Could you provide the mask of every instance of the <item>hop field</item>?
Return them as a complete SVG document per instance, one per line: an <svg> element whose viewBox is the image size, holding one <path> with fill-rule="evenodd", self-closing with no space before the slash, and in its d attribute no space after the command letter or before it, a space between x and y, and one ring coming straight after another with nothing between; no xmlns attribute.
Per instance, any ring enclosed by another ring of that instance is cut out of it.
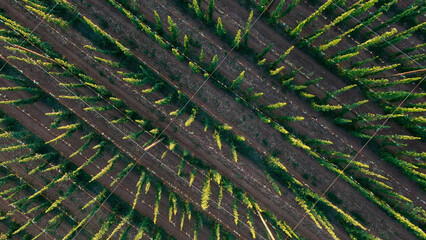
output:
<svg viewBox="0 0 426 240"><path fill-rule="evenodd" d="M108 0L2 0L0 6L0 239L272 239L426 239L426 165L426 160L425 21L426 2L422 1L373 0Z"/></svg>

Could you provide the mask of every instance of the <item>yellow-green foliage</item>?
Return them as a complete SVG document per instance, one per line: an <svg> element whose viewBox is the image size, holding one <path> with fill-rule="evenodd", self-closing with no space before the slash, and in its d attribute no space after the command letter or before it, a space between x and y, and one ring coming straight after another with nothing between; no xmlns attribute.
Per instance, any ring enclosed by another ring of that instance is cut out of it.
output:
<svg viewBox="0 0 426 240"><path fill-rule="evenodd" d="M62 239L65 240L71 239L75 232L77 232L81 227L85 226L85 225L97 211L97 209L100 207L98 206L97 206L93 208L90 213L85 216L81 221L79 221L77 225L70 230Z"/></svg>
<svg viewBox="0 0 426 240"><path fill-rule="evenodd" d="M157 34L155 34L154 37L157 42L161 47L166 48L169 46L163 39L162 37Z"/></svg>
<svg viewBox="0 0 426 240"><path fill-rule="evenodd" d="M276 109L283 107L287 105L287 103L283 102L277 102L279 103L272 104L267 106L267 108L271 110Z"/></svg>
<svg viewBox="0 0 426 240"><path fill-rule="evenodd" d="M233 144L231 144L231 151L233 158L235 162L238 162L238 157L236 149L236 146Z"/></svg>
<svg viewBox="0 0 426 240"><path fill-rule="evenodd" d="M156 185L156 196L154 208L154 218L153 220L154 224L156 223L159 211L159 206L161 198L162 191L162 187L160 185Z"/></svg>
<svg viewBox="0 0 426 240"><path fill-rule="evenodd" d="M236 135L234 136L236 141L244 142L246 140L244 136L238 135Z"/></svg>
<svg viewBox="0 0 426 240"><path fill-rule="evenodd" d="M396 140L418 140L422 138L414 136L406 135L392 134L394 135L382 135L374 136L377 138L387 139Z"/></svg>
<svg viewBox="0 0 426 240"><path fill-rule="evenodd" d="M209 172L206 176L203 186L202 190L201 201L201 206L203 210L207 209L209 206L209 204L208 203L210 198L211 192L210 185L211 187L210 181L210 177L211 173Z"/></svg>
<svg viewBox="0 0 426 240"><path fill-rule="evenodd" d="M193 0L191 5L191 3L188 4L189 8L193 10L197 16L201 19L203 18L203 12L201 10L197 0Z"/></svg>
<svg viewBox="0 0 426 240"><path fill-rule="evenodd" d="M185 211L182 211L180 221L180 230L182 230L184 225L185 215Z"/></svg>
<svg viewBox="0 0 426 240"><path fill-rule="evenodd" d="M271 176L267 173L266 174L268 180L271 184L276 192L281 196L282 193L281 192L279 187Z"/></svg>
<svg viewBox="0 0 426 240"><path fill-rule="evenodd" d="M266 62L266 58L262 58L264 59L258 61L257 64L257 65L261 66L265 64Z"/></svg>
<svg viewBox="0 0 426 240"><path fill-rule="evenodd" d="M335 39L329 42L318 47L319 52L320 51L324 51L331 47L332 46L334 46L338 44L341 40L341 38L336 38L338 39Z"/></svg>
<svg viewBox="0 0 426 240"><path fill-rule="evenodd" d="M129 223L129 219L132 217L133 211L130 211L129 214L126 215L114 229L110 234L108 238L106 238L106 240L110 240L116 233L120 231L125 224Z"/></svg>
<svg viewBox="0 0 426 240"><path fill-rule="evenodd" d="M426 112L426 108L416 107L399 107L396 111L396 113L413 113Z"/></svg>
<svg viewBox="0 0 426 240"><path fill-rule="evenodd" d="M238 209L237 200L238 199L234 198L233 205L233 209L234 221L235 225L238 225L239 217Z"/></svg>
<svg viewBox="0 0 426 240"><path fill-rule="evenodd" d="M222 179L222 175L218 173L218 172L214 170L210 170L211 174L212 176L213 174L213 179L219 186L221 183Z"/></svg>
<svg viewBox="0 0 426 240"><path fill-rule="evenodd" d="M170 192L169 197L169 220L171 223L172 217L172 216L177 214L177 197L175 193L174 192Z"/></svg>
<svg viewBox="0 0 426 240"><path fill-rule="evenodd" d="M237 48L240 46L241 39L242 35L242 33L241 29L239 29L233 41L233 44L231 44Z"/></svg>
<svg viewBox="0 0 426 240"><path fill-rule="evenodd" d="M107 195L107 189L104 189L104 190L91 200L84 205L81 209L82 210L84 210L93 204L97 202L102 202L103 200Z"/></svg>
<svg viewBox="0 0 426 240"><path fill-rule="evenodd" d="M420 152L410 151L401 151L400 154L401 154L417 158L421 158L426 159L426 152L422 152L418 153Z"/></svg>
<svg viewBox="0 0 426 240"><path fill-rule="evenodd" d="M279 169L283 170L283 171L287 172L287 170L285 166L281 163L279 158L277 157L276 157L269 155L267 158L267 159L271 164Z"/></svg>
<svg viewBox="0 0 426 240"><path fill-rule="evenodd" d="M289 136L289 140L292 145L295 146L302 148L306 150L311 151L311 148L305 144L304 145L303 141L292 136Z"/></svg>
<svg viewBox="0 0 426 240"><path fill-rule="evenodd" d="M222 146L219 132L216 130L215 129L213 136L213 137L215 140L220 150L222 147Z"/></svg>
<svg viewBox="0 0 426 240"><path fill-rule="evenodd" d="M391 31L386 32L379 36L374 37L368 40L361 44L357 45L356 44L355 51L356 51L360 49L368 47L383 41L396 33L397 33L397 29L393 28L392 27Z"/></svg>
<svg viewBox="0 0 426 240"><path fill-rule="evenodd" d="M169 26L168 30L171 32L172 36L172 40L175 41L176 41L179 34L179 31L176 24L175 24L170 16L168 16L168 20Z"/></svg>
<svg viewBox="0 0 426 240"><path fill-rule="evenodd" d="M276 124L273 125L273 126L275 130L276 130L281 133L285 135L289 134L289 133L283 126Z"/></svg>
<svg viewBox="0 0 426 240"><path fill-rule="evenodd" d="M327 31L332 27L338 23L342 21L348 17L352 15L350 14L357 8L353 8L349 10L344 12L339 16L336 18L329 24L323 27L322 29L318 30L316 34L308 39L308 41L312 41L317 38L322 34Z"/></svg>
<svg viewBox="0 0 426 240"><path fill-rule="evenodd" d="M229 125L225 123L226 124L224 124L219 127L221 130L228 131L232 129L233 128Z"/></svg>
<svg viewBox="0 0 426 240"><path fill-rule="evenodd" d="M190 51L189 38L185 33L184 38L184 53L185 55L189 54Z"/></svg>
<svg viewBox="0 0 426 240"><path fill-rule="evenodd" d="M270 118L266 116L261 113L258 114L258 115L261 121L265 123L271 123L271 119Z"/></svg>
<svg viewBox="0 0 426 240"><path fill-rule="evenodd" d="M177 50L178 49L172 48L172 52L179 61L184 61L184 56Z"/></svg>
<svg viewBox="0 0 426 240"><path fill-rule="evenodd" d="M193 168L193 169L190 174L189 186L191 187L195 178L196 168Z"/></svg>
<svg viewBox="0 0 426 240"><path fill-rule="evenodd" d="M164 105L169 104L172 98L172 95L170 95L162 99L155 101L155 104L162 105Z"/></svg>
<svg viewBox="0 0 426 240"><path fill-rule="evenodd" d="M318 228L322 229L323 228L316 218L309 209L309 208L306 204L306 202L298 197L296 197L296 201L298 202L299 206L301 206L309 217L311 218Z"/></svg>
<svg viewBox="0 0 426 240"><path fill-rule="evenodd" d="M113 62L112 60L106 59L100 57L94 56L95 59L100 63L104 63L110 66L117 67L115 68L119 68L120 66L118 62Z"/></svg>
<svg viewBox="0 0 426 240"><path fill-rule="evenodd" d="M170 116L177 116L179 112L179 109L176 109L176 110L169 113Z"/></svg>
<svg viewBox="0 0 426 240"><path fill-rule="evenodd" d="M120 43L115 39L96 25L89 19L84 16L82 16L82 20L88 24L91 27L94 32L100 35L109 40L109 41L117 46L123 54L128 55L126 56L132 55L129 50Z"/></svg>
<svg viewBox="0 0 426 240"><path fill-rule="evenodd" d="M343 68L342 73L351 78L364 77L370 75L376 74L381 72L393 69L399 66L401 64L392 64L394 65L380 66L370 67L360 68L344 69Z"/></svg>
<svg viewBox="0 0 426 240"><path fill-rule="evenodd" d="M24 58L13 56L8 56L7 58L21 61L25 62L25 63L37 66L42 66L49 70L50 70L54 67L54 63L50 62L47 62L39 60L35 60L32 58L28 57Z"/></svg>
<svg viewBox="0 0 426 240"><path fill-rule="evenodd" d="M220 17L219 17L217 21L216 30L216 34L220 36L224 36L226 33L226 31L224 27Z"/></svg>
<svg viewBox="0 0 426 240"><path fill-rule="evenodd" d="M197 109L195 108L194 107L191 111L191 114L185 123L185 126L188 127L193 123L196 117L197 113Z"/></svg>
<svg viewBox="0 0 426 240"><path fill-rule="evenodd" d="M256 237L256 232L254 226L253 219L251 211L248 211L247 214L247 222L249 226L251 234L252 234L253 239L257 238Z"/></svg>
<svg viewBox="0 0 426 240"><path fill-rule="evenodd" d="M242 71L239 75L232 83L230 87L232 89L234 89L238 88L242 81L244 77L245 71Z"/></svg>
<svg viewBox="0 0 426 240"><path fill-rule="evenodd" d="M320 6L318 10L313 13L308 17L304 20L299 23L289 34L291 35L289 36L294 36L299 34L304 26L312 21L320 14L329 6L333 3L333 0L329 0Z"/></svg>
<svg viewBox="0 0 426 240"><path fill-rule="evenodd" d="M98 179L105 174L111 170L115 162L120 156L119 154L118 154L114 156L114 157L109 160L108 161L108 165L103 168L99 173L92 177L92 179L88 182L90 182L94 181Z"/></svg>
<svg viewBox="0 0 426 240"><path fill-rule="evenodd" d="M66 29L68 28L68 23L65 21L59 18L54 17L54 15L45 13L45 11L41 9L45 8L38 9L28 5L25 6L25 7L32 12L37 14L45 19L46 19L47 22L50 22L63 28Z"/></svg>
<svg viewBox="0 0 426 240"><path fill-rule="evenodd" d="M273 76L279 74L284 68L284 66L280 66L282 67L279 67L274 70L270 70L270 75Z"/></svg>
<svg viewBox="0 0 426 240"><path fill-rule="evenodd" d="M221 203L223 198L223 186L221 183L219 190L218 199L217 206L220 210L221 207Z"/></svg>
<svg viewBox="0 0 426 240"><path fill-rule="evenodd" d="M146 89L142 90L142 93L151 93L159 89L162 84L163 83L160 82L156 83L153 87Z"/></svg>
<svg viewBox="0 0 426 240"><path fill-rule="evenodd" d="M318 111L322 111L326 112L329 111L333 111L342 109L342 106L340 105L320 105L313 102L312 105L313 108Z"/></svg>
<svg viewBox="0 0 426 240"><path fill-rule="evenodd" d="M358 50L357 52L345 54L343 55L339 55L329 60L333 63L337 63L341 62L346 61L359 54Z"/></svg>
<svg viewBox="0 0 426 240"><path fill-rule="evenodd" d="M107 221L102 224L101 228L92 239L93 240L98 240L103 239L104 235L108 232L110 228L115 222L115 216L114 214L110 214L110 216Z"/></svg>

